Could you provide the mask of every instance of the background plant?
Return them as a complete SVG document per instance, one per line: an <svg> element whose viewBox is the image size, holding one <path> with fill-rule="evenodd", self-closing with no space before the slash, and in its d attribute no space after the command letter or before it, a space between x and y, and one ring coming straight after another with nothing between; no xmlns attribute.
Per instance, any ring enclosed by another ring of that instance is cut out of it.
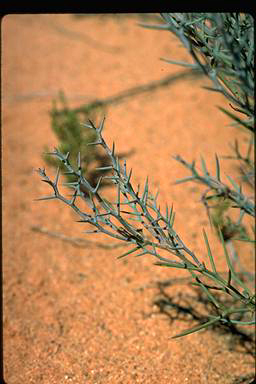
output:
<svg viewBox="0 0 256 384"><path fill-rule="evenodd" d="M80 122L89 119L96 120L100 114L104 113L104 107L99 103L89 104L77 112L69 106L67 99L63 92L60 92L58 98L53 101L52 111L50 111L51 121L51 127L59 143L58 148L64 153L70 152L70 159L71 163L75 162L79 152L83 154L81 158L81 165L84 171L86 170L87 176L91 183L96 183L98 176L98 172L93 169L97 166L102 166L106 161L106 156L96 148L92 146L86 146L90 142L96 139L95 132L83 130ZM56 168L57 168L59 164L58 161L46 153L50 151L46 146L43 158L46 163ZM75 180L72 175L68 174L66 176L67 183ZM64 165L61 165L61 171L64 171ZM88 193L84 190L85 195ZM106 181L103 185L107 185Z"/></svg>
<svg viewBox="0 0 256 384"><path fill-rule="evenodd" d="M204 323L183 332L175 337L188 334L218 323L233 325L255 325L253 317L255 310L255 295L247 283L244 274L236 270L234 260L237 255L228 248L231 237L253 242L242 223L245 216L255 217L255 206L253 200L244 194L241 185L228 175L231 186L224 183L222 179L219 159L216 154L216 171L214 176L210 174L203 158L201 158L201 171L196 166L195 161L189 163L180 156L174 158L190 170L191 175L177 182L194 181L207 185L207 189L201 198L209 213L215 208L215 217L211 214L210 219L218 231L227 265L228 272L225 276L217 270L206 233L203 233L209 260L209 267L185 244L174 228L175 215L172 207L166 206L165 212L161 210L157 202L157 195L151 192L147 178L143 187L132 185L132 170L128 169L126 161L121 162L115 151L115 144L110 149L103 137L104 118L98 127L89 119L89 123L84 125L96 136L93 145L100 146L106 153L108 160L105 165L97 168L99 172L111 172L111 175L101 176L95 185L85 175L81 160L82 156L78 152L76 165L72 165L69 153L56 149L49 154L60 161L61 167L65 166L66 172L73 180L65 184L74 190L71 198L65 197L59 190L60 167L53 182L42 168L38 170L42 180L52 186L53 194L37 200L59 199L72 208L80 217L80 222L90 224L93 228L89 233L102 233L131 245L131 249L119 257L124 257L133 253L137 256L149 254L156 258L156 265L187 270L191 274L194 285L198 286L207 297L213 308L213 312ZM202 70L212 81L214 86L208 89L220 92L232 103L230 107L232 111L219 107L229 116L252 135L254 134L253 105L254 67L253 22L250 15L225 14L162 14L165 25L146 27L168 30L175 33L192 55L195 64L174 62ZM253 142L250 137L246 155L241 155L237 144L234 149L236 159L251 166L251 170L244 173L249 181L255 165L250 157ZM116 200L112 202L107 201L99 190L101 183L106 180L110 181L116 189ZM239 215L235 222L224 220L224 212L233 207L237 208ZM220 294L232 299L232 306L228 300L223 301ZM242 113L246 118L237 117L236 112ZM218 207L209 206L213 200ZM87 191L86 197L83 190Z"/></svg>

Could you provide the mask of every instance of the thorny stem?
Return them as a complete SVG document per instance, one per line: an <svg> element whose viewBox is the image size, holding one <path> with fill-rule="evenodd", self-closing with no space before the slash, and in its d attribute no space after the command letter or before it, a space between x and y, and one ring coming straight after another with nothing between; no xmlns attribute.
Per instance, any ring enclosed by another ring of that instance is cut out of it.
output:
<svg viewBox="0 0 256 384"><path fill-rule="evenodd" d="M187 269L202 288L207 292L210 299L216 305L216 300L209 291L217 286L210 286L199 280L196 273L200 274L204 277L214 281L222 291L227 293L246 305L246 311L253 311L253 296L247 287L246 294L240 292L238 288L231 284L231 277L236 277L231 272L229 280L223 279L217 271L210 271L184 243L173 227L174 221L174 215L173 208L166 207L166 215L162 214L157 204L157 195L152 197L150 193L147 179L142 193L136 192L131 183L131 171L128 172L125 160L122 166L115 154L115 145L110 149L102 136L105 118L97 129L91 121L85 126L96 131L98 138L96 142L89 145L102 145L112 164L107 166L103 169L112 169L114 175L100 177L96 187L91 186L87 179L83 176L81 167L79 153L76 171L69 161L69 154L64 155L56 149L51 154L61 160L67 169L68 173L76 177L77 181L64 184L76 190L70 200L61 195L58 188L59 174L58 170L54 181L50 180L43 169L39 168L38 172L44 182L48 183L53 189L54 195L43 197L36 200L43 200L58 199L71 207L81 218L80 222L88 223L97 228L89 233L103 233L111 237L134 245L135 247L119 257L123 257L129 254L140 251L136 256L148 254L153 255L158 261L154 264L176 268ZM103 177L110 178L116 188L117 196L117 201L111 203L104 199L99 192L100 183ZM92 212L90 213L84 212L75 204L78 197L85 201ZM158 253L157 249L166 251L176 256L180 261L173 260L163 257ZM209 175L208 184L219 190L222 186L220 181L212 179ZM88 192L89 198L86 200L81 189L81 184ZM142 226L139 228L127 221L132 218ZM230 197L234 195L232 191L226 190ZM154 237L158 241L153 241L146 233ZM190 167L195 174L195 167ZM241 283L237 277L234 281ZM121 208L126 205L128 210ZM216 308L222 308L218 304ZM94 204L96 199L98 205Z"/></svg>
<svg viewBox="0 0 256 384"><path fill-rule="evenodd" d="M145 27L163 30L168 30L176 35L194 60L194 64L189 64L176 62L176 64L184 65L201 70L213 82L213 87L208 89L221 93L233 104L240 108L234 108L247 116L248 120L244 122L244 126L253 132L254 128L253 120L254 118L254 75L253 77L254 66L253 55L254 51L253 30L252 21L250 21L252 27L246 28L246 35L243 29L250 16L246 16L247 20L242 20L243 16L240 15L233 19L233 26L229 32L226 31L226 25L232 18L226 14L215 14L209 13L205 14L163 13L161 15L166 24L162 25L141 25Z"/></svg>
<svg viewBox="0 0 256 384"><path fill-rule="evenodd" d="M246 196L242 193L239 186L236 187L236 190L232 189L228 186L216 178L212 176L207 172L206 172L201 176L195 167L195 161L191 164L189 163L178 155L173 158L179 162L191 171L192 176L185 179L181 179L175 182L177 183L175 184L191 180L197 181L208 186L209 188L207 191L215 190L217 192L216 197L225 197L229 199L235 203L237 207L244 211L251 216L255 217L255 204Z"/></svg>

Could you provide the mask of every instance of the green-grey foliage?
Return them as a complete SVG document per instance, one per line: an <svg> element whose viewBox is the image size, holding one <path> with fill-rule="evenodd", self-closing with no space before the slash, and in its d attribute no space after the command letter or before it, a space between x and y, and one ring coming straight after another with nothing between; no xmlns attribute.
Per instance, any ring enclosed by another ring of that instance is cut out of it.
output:
<svg viewBox="0 0 256 384"><path fill-rule="evenodd" d="M251 157L252 150L254 143L254 71L254 23L253 18L250 14L232 13L161 13L164 24L158 25L143 25L144 27L170 31L176 35L190 54L194 62L193 64L163 59L169 63L181 65L202 71L213 82L213 87L204 87L204 88L222 93L229 102L229 109L219 107L219 109L228 115L236 126L245 128L249 134L248 147L245 155L241 154L237 139L232 149L235 155L224 158L238 160L242 177L241 182L245 181L254 187L254 162ZM190 164L178 156L174 157L180 162L193 174L177 182L194 181L205 184L208 188L202 199L208 213L211 222L217 231L221 230L224 238L229 239L239 233L244 239L246 230L242 223L243 213L253 213L242 205L232 205L236 199L234 194L236 190L238 199L245 198L254 211L254 200L242 195L242 183L238 185L232 177L227 176L234 189L232 193L228 186L222 187L217 186L220 181L220 169L219 160L216 154L216 172L215 181L212 183L212 176L208 173L204 159L200 159L204 175L202 179L194 167L195 163ZM237 222L233 222L229 216L224 217L224 212L234 206L241 209L241 213ZM234 111L246 116L246 118L241 118ZM209 205L210 201L214 201L214 206Z"/></svg>
<svg viewBox="0 0 256 384"><path fill-rule="evenodd" d="M145 27L153 29L168 30L176 35L193 58L194 64L166 59L167 62L201 70L213 82L213 87L206 87L207 89L222 93L230 103L231 109L228 110L221 107L219 108L231 117L237 123L254 132L254 74L255 70L254 63L254 25L253 18L250 14L234 13L162 13L161 16L166 24L154 25L149 25L141 24ZM246 116L245 120L239 117L232 111L234 110Z"/></svg>
<svg viewBox="0 0 256 384"><path fill-rule="evenodd" d="M96 186L91 185L82 172L80 154L78 155L77 166L73 167L70 163L68 154L64 155L57 148L51 154L61 161L66 168L68 174L72 175L76 178L75 182L68 183L69 187L74 189L73 196L69 199L60 193L58 186L60 172L58 170L54 181L50 180L43 169L38 170L42 180L51 186L54 193L49 196L42 197L36 200L44 200L59 199L73 209L81 218L80 222L90 224L95 228L88 233L104 233L111 237L127 242L131 245L131 249L118 258L124 257L133 253L137 256L149 254L154 256L157 260L156 265L188 270L194 279L196 284L202 288L216 309L216 315L206 323L183 333L184 335L195 331L219 321L244 324L255 324L252 319L240 321L231 315L244 314L252 314L255 308L255 296L235 271L226 248L223 236L219 233L223 243L224 252L229 269L228 277L224 278L218 273L205 231L204 235L210 263L212 268L208 269L186 245L174 229L174 221L175 215L172 208L167 207L163 214L157 203L157 195L152 195L147 178L141 192L139 184L135 189L131 181L132 170L128 170L126 163L121 164L115 153L115 144L110 150L102 135L104 119L97 129L92 122L84 125L97 133L97 140L90 144L102 146L109 158L108 164L99 170L112 171L112 176L104 176L114 184L116 191L116 201L110 202L103 197L99 191L100 182L104 177L100 177ZM227 309L214 294L215 291L220 291L233 297L235 302L240 304ZM79 198L83 200L89 208L86 212L82 211L76 203ZM161 256L161 249L175 256L177 260ZM84 188L88 191L89 199L85 197L83 192ZM203 280L211 280L211 286Z"/></svg>
<svg viewBox="0 0 256 384"><path fill-rule="evenodd" d="M195 161L189 163L180 156L174 157L189 170L191 175L176 182L195 181L208 187L201 199L209 211L212 207L209 202L215 202L215 214L209 215L212 223L217 229L227 266L227 274L223 275L217 268L215 261L216 256L212 253L206 232L202 230L208 257L208 268L202 260L202 256L195 254L176 231L174 227L175 214L172 207L166 206L165 210L161 210L157 200L158 193L154 195L150 189L148 177L142 187L134 185L132 181L132 170L116 155L115 144L110 148L105 141L102 134L104 125L104 118L97 128L91 120L84 125L95 138L91 145L99 146L104 150L108 160L103 166L96 169L100 172L112 172L99 178L96 184L88 179L82 166L80 151L75 166L70 160L70 153L56 148L50 155L57 159L72 179L67 185L74 190L71 198L65 197L59 190L60 167L57 172L55 179L51 180L43 169L38 170L42 180L51 186L54 194L37 199L42 200L58 199L73 209L80 217L80 222L89 224L94 228L86 233L102 233L131 245L130 249L119 257L151 255L156 259L155 265L186 270L192 275L193 283L202 290L215 310L215 315L210 315L206 322L183 332L175 337L186 335L218 323L234 325L255 325L255 294L245 280L245 275L235 269L234 259L229 248L231 238L254 243L242 222L245 216L255 218L255 201L248 197L233 177L227 176L231 186L223 182L219 158L216 154L216 168L214 176L210 173L203 157L200 160L201 170L196 167ZM146 27L168 30L176 34L193 57L195 64L175 63L201 69L213 82L213 90L220 92L232 103L232 112L222 108L235 122L246 128L249 135L254 135L254 61L253 20L250 15L238 14L161 14L166 24ZM242 155L237 142L234 147L235 159L250 168L245 172L249 181L254 170L254 163L250 156L253 144L250 138L247 153ZM100 184L106 179L114 186L116 193L115 201L110 202L105 199L100 190ZM238 219L234 222L223 214L234 207L239 212ZM220 299L220 294L233 299L233 305ZM77 204L79 198L87 207L86 211L81 209L81 204ZM235 112L244 113L245 119L238 118ZM87 191L86 197L83 190Z"/></svg>

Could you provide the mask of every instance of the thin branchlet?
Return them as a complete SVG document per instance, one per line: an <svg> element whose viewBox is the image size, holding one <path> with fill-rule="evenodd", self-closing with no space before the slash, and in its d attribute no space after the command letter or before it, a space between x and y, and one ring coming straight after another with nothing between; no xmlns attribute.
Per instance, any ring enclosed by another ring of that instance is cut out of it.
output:
<svg viewBox="0 0 256 384"><path fill-rule="evenodd" d="M215 191L215 197L223 197L228 199L234 203L237 208L239 208L251 216L255 218L255 205L252 199L243 194L240 186L236 184L234 180L230 177L228 177L233 187L233 189L226 184L221 181L218 170L216 170L217 174L216 177L211 175L203 169L204 170L200 173L195 166L195 162L189 163L180 156L178 155L173 158L189 169L192 175L176 181L176 184L182 183L188 181L193 181L198 182L208 187L207 191Z"/></svg>

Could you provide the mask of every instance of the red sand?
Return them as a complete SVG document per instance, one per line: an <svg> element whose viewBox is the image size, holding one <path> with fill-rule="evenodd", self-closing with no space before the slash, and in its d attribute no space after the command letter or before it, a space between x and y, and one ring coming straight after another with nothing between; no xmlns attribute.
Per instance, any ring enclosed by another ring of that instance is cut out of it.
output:
<svg viewBox="0 0 256 384"><path fill-rule="evenodd" d="M34 202L33 199L49 193L49 189L32 169L44 166L41 155L46 145L53 149L57 141L51 129L49 113L53 100L61 88L74 106L96 98L105 98L135 86L145 84L182 71L179 67L160 61L160 57L182 60L192 60L171 33L143 29L136 24L141 20L133 15L120 17L102 17L98 15L82 18L68 15L8 15L2 21L2 86L3 220L4 376L8 384L116 383L171 384L195 383L216 384L245 383L250 381L235 381L238 377L254 374L254 359L232 335L215 330L208 330L182 338L173 340L172 336L198 323L188 316L171 321L152 304L160 295L156 287L147 287L154 281L186 276L186 273L154 266L151 257L137 258L129 257L123 261L116 259L122 249L106 250L94 246L81 248L33 231L31 227L36 225L71 236L82 237L83 227L75 222L76 216L60 202ZM212 249L220 269L225 267L222 250L209 226L206 213L199 200L203 189L195 184L171 185L176 179L189 173L170 156L179 154L189 161L202 155L213 172L215 151L220 155L231 154L228 145L236 138L245 143L246 135L237 129L229 126L230 120L217 109L216 105L227 106L224 97L201 88L209 80L201 78L180 80L167 87L160 88L153 92L135 96L124 102L108 107L104 138L111 144L114 139L118 152L134 150L134 154L128 158L128 165L133 168L133 181L143 183L148 174L153 191L160 189L159 202L173 204L176 212L176 229L184 241L202 259L207 256L201 229L207 230ZM175 302L179 304L179 297L198 308L195 291L186 285L178 284L168 288L167 292ZM221 160L222 170L229 174L235 172L231 161ZM101 240L109 244L114 241L100 237L89 240ZM243 260L248 266L250 254ZM107 188L105 194L109 197L112 192ZM54 171L46 166L51 176Z"/></svg>

